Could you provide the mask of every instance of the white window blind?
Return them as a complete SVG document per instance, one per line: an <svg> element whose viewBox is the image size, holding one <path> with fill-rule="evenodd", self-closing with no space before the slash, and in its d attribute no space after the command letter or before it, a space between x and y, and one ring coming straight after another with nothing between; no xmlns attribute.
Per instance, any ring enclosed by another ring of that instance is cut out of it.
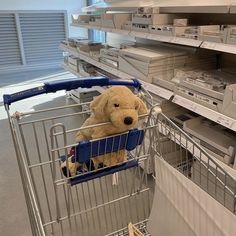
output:
<svg viewBox="0 0 236 236"><path fill-rule="evenodd" d="M7 69L16 68L38 67L37 66L58 64L63 59L61 51L59 49L59 43L66 38L67 34L66 15L66 11L17 11L15 12L0 12L0 70L6 71Z"/></svg>
<svg viewBox="0 0 236 236"><path fill-rule="evenodd" d="M14 14L7 13L5 14L0 14L0 67L5 67L19 65L22 63L21 60L20 48L19 47L17 31L16 23Z"/></svg>
<svg viewBox="0 0 236 236"><path fill-rule="evenodd" d="M58 47L59 43L66 38L65 26L64 13L23 13L19 15L24 51L26 63L31 64L54 61L62 59L62 54Z"/></svg>

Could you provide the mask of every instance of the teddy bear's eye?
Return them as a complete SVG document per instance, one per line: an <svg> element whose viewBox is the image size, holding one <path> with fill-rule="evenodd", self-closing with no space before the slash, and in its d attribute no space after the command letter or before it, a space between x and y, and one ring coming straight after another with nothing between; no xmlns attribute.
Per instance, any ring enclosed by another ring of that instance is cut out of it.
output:
<svg viewBox="0 0 236 236"><path fill-rule="evenodd" d="M135 110L138 110L139 106L135 106Z"/></svg>
<svg viewBox="0 0 236 236"><path fill-rule="evenodd" d="M119 104L114 104L114 107L119 107Z"/></svg>

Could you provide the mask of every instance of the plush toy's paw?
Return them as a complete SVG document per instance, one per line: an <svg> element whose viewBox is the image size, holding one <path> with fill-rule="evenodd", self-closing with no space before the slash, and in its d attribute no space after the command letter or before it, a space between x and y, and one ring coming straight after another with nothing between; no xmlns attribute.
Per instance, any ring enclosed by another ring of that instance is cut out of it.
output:
<svg viewBox="0 0 236 236"><path fill-rule="evenodd" d="M77 172L78 166L79 168L79 163L75 161L75 160L74 156L70 156L68 159L68 160L69 161L64 160L61 165L61 169L64 175L64 176L69 177L75 176ZM68 165L67 163L68 162Z"/></svg>

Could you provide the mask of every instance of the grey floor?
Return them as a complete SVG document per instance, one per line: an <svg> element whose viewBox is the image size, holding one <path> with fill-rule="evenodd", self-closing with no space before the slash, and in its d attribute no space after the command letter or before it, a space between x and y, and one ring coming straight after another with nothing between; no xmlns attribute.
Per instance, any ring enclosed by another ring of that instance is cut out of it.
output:
<svg viewBox="0 0 236 236"><path fill-rule="evenodd" d="M1 104L0 106L0 167L1 165L0 172L0 235L13 236L30 236L31 234L23 191L17 164L13 145L8 122L4 108ZM72 74L68 73L58 67L57 69L25 72L8 74L1 74L0 79L0 103L2 100L2 95L5 93L11 93L39 85L44 81L61 79L74 77ZM65 101L63 92L51 95L44 99L30 99L20 105L13 106L13 109L18 110L32 110L34 106L46 104L50 101L51 105L58 103L62 104Z"/></svg>
<svg viewBox="0 0 236 236"><path fill-rule="evenodd" d="M55 68L44 70L35 70L18 72L4 73L0 73L0 88L4 87L5 86L14 85L20 83L31 83L35 81L41 81L47 79L53 79L61 74L65 73L65 71L64 69L59 67L58 69L57 67Z"/></svg>

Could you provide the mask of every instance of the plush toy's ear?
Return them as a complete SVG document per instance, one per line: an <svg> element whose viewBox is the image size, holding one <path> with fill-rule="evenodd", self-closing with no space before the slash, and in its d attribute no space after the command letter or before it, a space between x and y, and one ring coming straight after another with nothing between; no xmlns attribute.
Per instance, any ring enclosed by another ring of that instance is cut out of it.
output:
<svg viewBox="0 0 236 236"><path fill-rule="evenodd" d="M148 112L148 110L144 102L139 98L137 98L138 102L138 114L140 115L149 113Z"/></svg>
<svg viewBox="0 0 236 236"><path fill-rule="evenodd" d="M96 118L97 117L99 119L104 119L105 116L104 111L105 113L105 108L108 102L108 94L106 93L104 93L102 94L97 97L91 102L90 107Z"/></svg>

